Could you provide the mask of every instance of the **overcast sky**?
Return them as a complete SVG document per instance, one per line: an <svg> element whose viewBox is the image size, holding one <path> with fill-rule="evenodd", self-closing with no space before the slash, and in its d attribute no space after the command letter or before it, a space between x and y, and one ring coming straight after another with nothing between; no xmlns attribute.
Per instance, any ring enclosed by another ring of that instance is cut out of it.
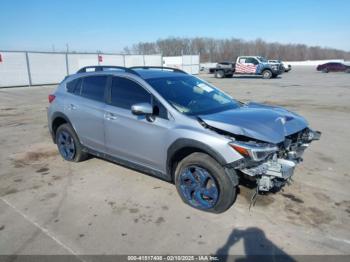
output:
<svg viewBox="0 0 350 262"><path fill-rule="evenodd" d="M0 50L32 50L51 51L54 47L56 51L64 50L67 42L71 50L80 51L92 51L117 52L122 50L125 46L142 41L152 41L170 36L188 37L203 36L219 38L241 38L247 40L261 38L267 41L277 41L283 43L300 43L337 48L350 51L350 0L299 0L281 1L267 0L263 1L253 0L246 1L220 0L174 0L170 1L152 0L145 1L137 0L122 1L114 0L107 1L83 0L0 0Z"/></svg>

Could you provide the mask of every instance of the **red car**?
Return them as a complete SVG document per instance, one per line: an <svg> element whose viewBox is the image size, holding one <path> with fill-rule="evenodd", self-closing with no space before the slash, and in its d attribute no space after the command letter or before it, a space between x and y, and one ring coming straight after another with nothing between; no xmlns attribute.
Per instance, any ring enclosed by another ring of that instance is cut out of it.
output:
<svg viewBox="0 0 350 262"><path fill-rule="evenodd" d="M342 63L336 62L331 62L327 63L320 65L317 66L317 71L321 71L326 73L331 72L345 72L350 73L350 66L348 66Z"/></svg>

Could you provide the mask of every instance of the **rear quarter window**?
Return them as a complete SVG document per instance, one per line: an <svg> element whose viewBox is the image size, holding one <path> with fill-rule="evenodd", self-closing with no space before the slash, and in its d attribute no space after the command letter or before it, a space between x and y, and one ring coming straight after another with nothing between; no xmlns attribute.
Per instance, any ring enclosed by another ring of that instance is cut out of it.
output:
<svg viewBox="0 0 350 262"><path fill-rule="evenodd" d="M105 98L105 90L107 82L107 76L89 76L83 78L82 86L81 91L81 96L97 101L103 102Z"/></svg>

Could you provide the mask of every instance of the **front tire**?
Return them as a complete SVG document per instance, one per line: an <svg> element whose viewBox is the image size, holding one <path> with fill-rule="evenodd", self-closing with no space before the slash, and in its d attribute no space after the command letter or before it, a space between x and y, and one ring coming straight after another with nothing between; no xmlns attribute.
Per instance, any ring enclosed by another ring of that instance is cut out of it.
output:
<svg viewBox="0 0 350 262"><path fill-rule="evenodd" d="M216 213L222 213L231 207L235 200L237 192L235 183L233 181L225 171L225 170L217 161L207 154L198 152L190 155L183 159L177 166L175 173L175 184L178 192L184 202L189 205L195 208L209 212Z"/></svg>
<svg viewBox="0 0 350 262"><path fill-rule="evenodd" d="M57 146L60 154L65 160L73 162L80 162L84 160L88 157L87 153L83 152L83 148L73 128L68 124L61 124L57 129L55 136Z"/></svg>
<svg viewBox="0 0 350 262"><path fill-rule="evenodd" d="M263 80L264 79L271 79L273 75L271 71L269 70L264 70L262 73Z"/></svg>

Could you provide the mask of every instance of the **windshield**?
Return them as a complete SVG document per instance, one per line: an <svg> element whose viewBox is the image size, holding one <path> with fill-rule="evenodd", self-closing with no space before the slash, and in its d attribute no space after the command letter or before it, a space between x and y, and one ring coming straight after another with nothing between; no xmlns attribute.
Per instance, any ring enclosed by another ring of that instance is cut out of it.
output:
<svg viewBox="0 0 350 262"><path fill-rule="evenodd" d="M183 76L167 78L148 79L147 82L175 108L180 112L187 115L192 115L209 114L236 108L240 106L239 102L234 100L214 87L203 81L192 76L186 75L188 76Z"/></svg>

